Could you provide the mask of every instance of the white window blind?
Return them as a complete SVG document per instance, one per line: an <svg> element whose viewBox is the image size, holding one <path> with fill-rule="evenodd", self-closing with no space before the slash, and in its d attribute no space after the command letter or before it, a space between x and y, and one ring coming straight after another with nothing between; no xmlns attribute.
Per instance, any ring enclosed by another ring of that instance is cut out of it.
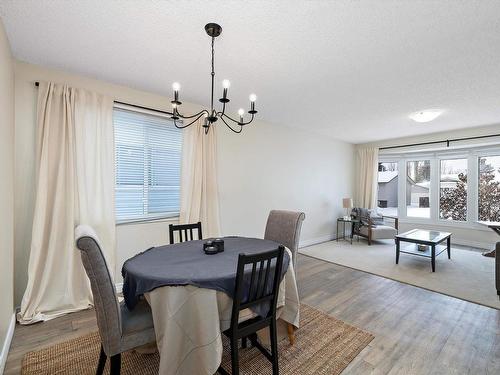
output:
<svg viewBox="0 0 500 375"><path fill-rule="evenodd" d="M118 222L153 219L177 216L179 212L180 198L180 181L182 134L168 118L158 115L115 107L114 112L116 187L115 189L116 217Z"/></svg>

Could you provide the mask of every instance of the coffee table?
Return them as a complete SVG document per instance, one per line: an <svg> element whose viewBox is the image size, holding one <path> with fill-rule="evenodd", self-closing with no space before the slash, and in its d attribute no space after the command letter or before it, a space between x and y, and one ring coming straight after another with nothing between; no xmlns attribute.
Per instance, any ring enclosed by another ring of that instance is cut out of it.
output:
<svg viewBox="0 0 500 375"><path fill-rule="evenodd" d="M432 272L435 272L435 260L438 255L447 250L448 259L451 259L451 233L418 229L414 229L395 236L396 246L396 264L398 264L400 253L408 254L430 258L431 262ZM419 245L424 246L424 250L419 249ZM442 245L440 244L446 240L446 245ZM401 246L401 242L409 243Z"/></svg>

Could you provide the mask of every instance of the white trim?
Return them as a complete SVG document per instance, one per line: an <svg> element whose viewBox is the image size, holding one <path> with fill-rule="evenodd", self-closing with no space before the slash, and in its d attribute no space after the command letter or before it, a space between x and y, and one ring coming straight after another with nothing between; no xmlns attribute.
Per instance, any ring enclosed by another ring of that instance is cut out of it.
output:
<svg viewBox="0 0 500 375"><path fill-rule="evenodd" d="M13 313L11 318L5 339L4 340L1 353L0 356L0 374L3 374L7 360L8 355L11 343L14 333L16 319L15 318L15 313Z"/></svg>
<svg viewBox="0 0 500 375"><path fill-rule="evenodd" d="M121 283L115 283L115 289L116 293L122 293L123 286L123 282L119 282Z"/></svg>
<svg viewBox="0 0 500 375"><path fill-rule="evenodd" d="M336 237L333 233L329 235L313 238L314 239L303 240L299 242L299 248L303 248L306 247L325 242L331 241L336 239Z"/></svg>

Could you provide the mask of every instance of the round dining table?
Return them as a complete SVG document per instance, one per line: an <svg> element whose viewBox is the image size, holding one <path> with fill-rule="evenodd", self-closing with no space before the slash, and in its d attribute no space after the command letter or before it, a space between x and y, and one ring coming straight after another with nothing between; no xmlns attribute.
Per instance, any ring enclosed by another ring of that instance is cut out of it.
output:
<svg viewBox="0 0 500 375"><path fill-rule="evenodd" d="M204 254L203 245L207 240L190 241L151 248L127 260L122 267L122 275L124 279L123 292L127 307L132 310L140 298L145 298L151 307L158 350L160 355L159 374L164 375L213 375L220 365L222 356L222 332L229 328L231 319L232 299L235 284L238 259L240 253L250 254L276 249L280 244L267 240L234 236L224 238L224 252L212 255ZM299 328L299 301L294 269L290 250L286 249L283 277L279 289L277 316L279 323L291 327ZM256 312L246 309L240 313L240 321L254 317Z"/></svg>

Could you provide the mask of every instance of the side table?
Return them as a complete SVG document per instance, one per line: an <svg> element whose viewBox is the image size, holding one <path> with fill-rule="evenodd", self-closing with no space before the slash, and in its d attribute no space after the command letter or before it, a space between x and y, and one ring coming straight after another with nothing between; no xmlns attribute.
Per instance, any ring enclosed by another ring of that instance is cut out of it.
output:
<svg viewBox="0 0 500 375"><path fill-rule="evenodd" d="M342 239L346 240L346 224L351 224L351 231L349 237L351 245L352 243L353 235L354 231L354 227L357 223L361 222L357 219L341 217L337 219L337 231L336 242L340 239ZM339 231L339 226L342 226L342 236L340 236Z"/></svg>

